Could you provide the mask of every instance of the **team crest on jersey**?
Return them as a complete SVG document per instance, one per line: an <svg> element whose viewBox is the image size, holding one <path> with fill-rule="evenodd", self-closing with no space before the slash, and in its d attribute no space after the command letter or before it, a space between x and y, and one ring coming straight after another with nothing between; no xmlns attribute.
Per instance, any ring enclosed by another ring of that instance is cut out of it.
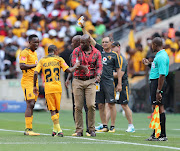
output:
<svg viewBox="0 0 180 151"><path fill-rule="evenodd" d="M36 60L35 63L36 64L39 62Z"/></svg>
<svg viewBox="0 0 180 151"><path fill-rule="evenodd" d="M108 59L111 60L111 56L108 56Z"/></svg>
<svg viewBox="0 0 180 151"><path fill-rule="evenodd" d="M102 63L107 65L106 61L108 60L106 59L108 58L104 57L103 56Z"/></svg>
<svg viewBox="0 0 180 151"><path fill-rule="evenodd" d="M31 93L27 96L31 97L32 96Z"/></svg>

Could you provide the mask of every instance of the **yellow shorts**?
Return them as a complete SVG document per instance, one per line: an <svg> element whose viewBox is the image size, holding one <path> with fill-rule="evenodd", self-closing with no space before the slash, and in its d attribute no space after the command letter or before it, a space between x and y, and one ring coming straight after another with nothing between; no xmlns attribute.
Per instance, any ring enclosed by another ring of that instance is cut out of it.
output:
<svg viewBox="0 0 180 151"><path fill-rule="evenodd" d="M45 96L47 104L48 109L54 111L54 110L58 110L59 112L60 108L61 96L61 92L57 93L53 93L47 94Z"/></svg>
<svg viewBox="0 0 180 151"><path fill-rule="evenodd" d="M26 101L29 100L33 100L33 98L36 102L38 97L39 96L35 96L33 92L33 87L25 87L27 88L22 87L24 94L24 96Z"/></svg>

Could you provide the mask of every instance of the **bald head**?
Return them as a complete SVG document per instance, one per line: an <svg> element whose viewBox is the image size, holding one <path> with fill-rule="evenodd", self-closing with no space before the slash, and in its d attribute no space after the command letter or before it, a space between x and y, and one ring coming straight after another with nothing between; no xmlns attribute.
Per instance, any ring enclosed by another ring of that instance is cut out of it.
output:
<svg viewBox="0 0 180 151"><path fill-rule="evenodd" d="M162 39L159 37L155 37L152 42L152 47L154 52L157 52L161 50L163 45Z"/></svg>
<svg viewBox="0 0 180 151"><path fill-rule="evenodd" d="M90 41L91 43L90 38L90 36L86 34L82 36L81 35L80 41L80 45L83 51L88 51L90 46Z"/></svg>
<svg viewBox="0 0 180 151"><path fill-rule="evenodd" d="M71 44L73 48L74 49L79 46L80 46L80 40L81 36L79 35L77 35L72 38L72 43Z"/></svg>
<svg viewBox="0 0 180 151"><path fill-rule="evenodd" d="M85 35L81 36L81 40L90 41L90 36L87 34L83 34Z"/></svg>

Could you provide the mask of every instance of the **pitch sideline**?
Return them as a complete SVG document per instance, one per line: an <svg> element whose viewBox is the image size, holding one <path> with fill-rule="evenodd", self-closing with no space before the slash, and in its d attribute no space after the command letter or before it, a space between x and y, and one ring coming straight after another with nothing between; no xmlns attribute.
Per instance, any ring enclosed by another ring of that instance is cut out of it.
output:
<svg viewBox="0 0 180 151"><path fill-rule="evenodd" d="M147 144L135 143L120 141L119 141L103 140L91 138L76 137L70 136L65 136L63 137L70 138L79 139L83 140L96 141L96 144L98 140L101 145L103 141L104 143L109 144L107 143L116 144L126 144L130 145L143 146L149 147L162 148L169 149L180 150L180 148L176 147L167 146L153 145ZM0 131L4 131L17 132L24 133L24 131L11 130L1 129L0 130ZM49 134L39 133L42 135L51 135ZM22 142L15 142L16 144L20 144ZM0 142L0 144L3 144L2 142ZM4 144L8 144L9 143L5 143ZM87 143L89 142L84 142ZM23 145L23 142L22 143Z"/></svg>

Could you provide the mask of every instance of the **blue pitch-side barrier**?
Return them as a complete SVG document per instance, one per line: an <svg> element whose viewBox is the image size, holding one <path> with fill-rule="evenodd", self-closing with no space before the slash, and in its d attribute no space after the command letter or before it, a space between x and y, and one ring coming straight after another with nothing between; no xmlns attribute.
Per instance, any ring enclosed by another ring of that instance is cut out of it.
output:
<svg viewBox="0 0 180 151"><path fill-rule="evenodd" d="M20 113L25 112L26 108L26 102L24 101L25 102L10 101L0 101L0 112L19 112Z"/></svg>

